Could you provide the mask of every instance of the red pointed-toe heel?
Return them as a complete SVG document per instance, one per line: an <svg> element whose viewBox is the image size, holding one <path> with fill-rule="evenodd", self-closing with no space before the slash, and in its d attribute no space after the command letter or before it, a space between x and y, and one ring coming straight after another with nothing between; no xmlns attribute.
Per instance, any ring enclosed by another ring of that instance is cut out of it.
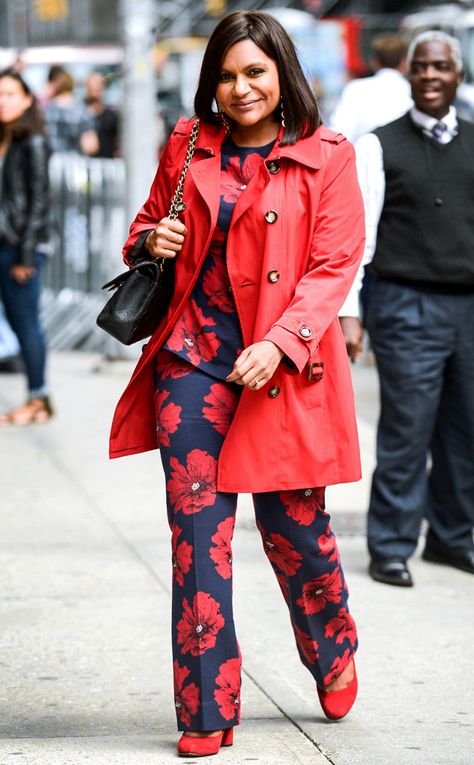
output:
<svg viewBox="0 0 474 765"><path fill-rule="evenodd" d="M331 720L337 720L346 716L352 707L357 697L358 685L355 663L354 664L354 675L349 685L342 689L334 691L326 691L318 686L317 688L319 700L322 708L327 718Z"/></svg>
<svg viewBox="0 0 474 765"><path fill-rule="evenodd" d="M233 727L222 731L219 735L215 736L195 737L187 736L183 734L178 743L178 750L179 756L187 756L198 757L214 755L218 753L221 747L232 746L233 742Z"/></svg>

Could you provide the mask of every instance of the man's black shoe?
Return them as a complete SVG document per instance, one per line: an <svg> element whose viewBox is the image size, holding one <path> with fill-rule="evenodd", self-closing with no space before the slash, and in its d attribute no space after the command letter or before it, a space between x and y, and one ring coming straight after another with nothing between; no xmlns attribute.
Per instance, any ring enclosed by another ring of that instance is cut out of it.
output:
<svg viewBox="0 0 474 765"><path fill-rule="evenodd" d="M369 567L369 575L376 581L396 586L409 587L413 586L413 581L405 560L397 557L385 558L387 559L372 560Z"/></svg>
<svg viewBox="0 0 474 765"><path fill-rule="evenodd" d="M422 554L422 560L451 566L469 573L474 574L474 550L468 550L461 552L441 553L425 548Z"/></svg>

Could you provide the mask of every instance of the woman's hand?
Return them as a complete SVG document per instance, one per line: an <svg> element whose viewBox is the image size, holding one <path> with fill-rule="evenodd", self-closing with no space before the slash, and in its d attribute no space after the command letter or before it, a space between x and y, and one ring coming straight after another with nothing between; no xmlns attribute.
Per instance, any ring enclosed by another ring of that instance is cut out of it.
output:
<svg viewBox="0 0 474 765"><path fill-rule="evenodd" d="M272 342L264 340L247 347L240 355L235 362L232 372L226 377L227 382L234 382L240 385L246 386L249 390L258 390L270 380L279 364L284 354L282 350Z"/></svg>
<svg viewBox="0 0 474 765"><path fill-rule="evenodd" d="M185 225L180 220L172 220L168 218L163 218L156 227L147 237L144 243L145 248L153 258L174 258L181 249L187 232Z"/></svg>
<svg viewBox="0 0 474 765"><path fill-rule="evenodd" d="M16 281L21 284L26 283L31 277L35 275L36 271L35 267L18 264L12 266L10 273L11 277Z"/></svg>

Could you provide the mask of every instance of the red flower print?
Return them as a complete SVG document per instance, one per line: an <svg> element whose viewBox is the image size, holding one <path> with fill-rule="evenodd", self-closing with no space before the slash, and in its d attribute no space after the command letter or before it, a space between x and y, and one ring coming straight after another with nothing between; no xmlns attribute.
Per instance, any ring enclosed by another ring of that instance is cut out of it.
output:
<svg viewBox="0 0 474 765"><path fill-rule="evenodd" d="M180 667L179 663L175 660L173 664L174 676L175 702L175 706L181 722L188 726L191 725L191 717L197 713L200 701L199 702L200 692L198 686L193 682L184 687L184 682L191 672L186 666Z"/></svg>
<svg viewBox="0 0 474 765"><path fill-rule="evenodd" d="M191 364L198 366L201 361L207 362L214 358L221 343L214 332L205 332L202 327L215 326L215 321L210 317L205 317L195 300L191 299L186 305L167 342L167 347L173 351L180 351L184 349Z"/></svg>
<svg viewBox="0 0 474 765"><path fill-rule="evenodd" d="M339 560L338 550L335 535L331 532L329 524L328 524L324 535L319 536L318 540L319 552L318 554L322 556L328 556L328 562L335 562Z"/></svg>
<svg viewBox="0 0 474 765"><path fill-rule="evenodd" d="M242 165L241 172L241 177L244 183L244 184L248 184L258 169L261 165L263 161L262 156L257 152L252 153L248 154Z"/></svg>
<svg viewBox="0 0 474 765"><path fill-rule="evenodd" d="M230 516L218 524L217 529L211 540L215 546L211 546L209 552L211 558L216 565L216 572L224 579L229 579L232 574L231 542L235 523L234 517Z"/></svg>
<svg viewBox="0 0 474 765"><path fill-rule="evenodd" d="M325 629L325 637L333 637L337 632L336 644L342 644L345 639L348 639L352 646L354 646L356 641L356 628L355 623L350 613L343 607L341 607L338 612L338 616L333 618L327 622Z"/></svg>
<svg viewBox="0 0 474 765"><path fill-rule="evenodd" d="M339 676L344 670L348 665L352 657L350 649L346 649L342 657L336 657L332 665L329 673L324 677L323 683L325 686L329 684Z"/></svg>
<svg viewBox="0 0 474 765"><path fill-rule="evenodd" d="M288 581L287 577L280 572L275 571L276 577L280 586L283 596L288 605L289 602L289 588Z"/></svg>
<svg viewBox="0 0 474 765"><path fill-rule="evenodd" d="M325 574L304 584L302 597L297 600L297 603L302 609L305 614L314 614L323 610L326 606L327 602L338 603L340 600L340 596L342 585L340 569L336 567L333 572L329 574Z"/></svg>
<svg viewBox="0 0 474 765"><path fill-rule="evenodd" d="M310 635L301 630L295 625L293 625L297 646L304 659L310 664L314 664L319 657L318 648L319 647L317 641L313 640Z"/></svg>
<svg viewBox="0 0 474 765"><path fill-rule="evenodd" d="M170 446L170 441L169 436L176 431L181 420L180 415L182 408L171 402L164 406L164 401L170 396L169 391L163 390L155 392L155 409L157 416L157 436L159 445Z"/></svg>
<svg viewBox="0 0 474 765"><path fill-rule="evenodd" d="M209 306L214 306L225 313L234 313L236 309L232 294L227 269L223 257L214 258L214 264L210 269L205 272L202 283L203 292L209 297Z"/></svg>
<svg viewBox="0 0 474 765"><path fill-rule="evenodd" d="M220 604L212 598L210 594L199 590L194 597L192 609L187 599L183 597L183 614L177 625L177 643L182 646L182 654L189 652L194 656L199 656L215 646L217 634L225 624L225 620L219 610Z"/></svg>
<svg viewBox="0 0 474 765"><path fill-rule="evenodd" d="M324 496L325 490L323 486L322 488L312 488L293 491L286 491L278 493L280 500L286 508L286 514L298 523L299 525L308 526L313 522L318 511L324 512Z"/></svg>
<svg viewBox="0 0 474 765"><path fill-rule="evenodd" d="M162 380L166 379L167 377L171 377L173 379L177 379L187 375L194 369L187 361L176 355L169 353L169 360L165 362L160 361L159 366L157 370Z"/></svg>
<svg viewBox="0 0 474 765"><path fill-rule="evenodd" d="M227 234L216 226L208 252L215 258L222 257L223 249Z"/></svg>
<svg viewBox="0 0 474 765"><path fill-rule="evenodd" d="M174 526L172 534L172 556L173 576L176 582L182 586L184 585L184 574L189 572L192 562L192 558L193 546L183 540L178 546L178 539L182 532L182 529L177 526Z"/></svg>
<svg viewBox="0 0 474 765"><path fill-rule="evenodd" d="M237 658L228 660L219 666L219 673L216 678L216 688L214 692L214 698L219 707L220 713L226 720L233 720L237 713L237 722L240 717L240 674L241 662L240 658Z"/></svg>
<svg viewBox="0 0 474 765"><path fill-rule="evenodd" d="M176 512L182 510L184 514L192 514L200 511L205 507L214 505L216 498L216 486L217 460L205 451L198 449L194 449L187 456L187 464L186 468L174 457L170 457L171 477L167 484L170 501L174 506Z"/></svg>
<svg viewBox="0 0 474 765"><path fill-rule="evenodd" d="M236 409L239 398L239 394L221 383L214 383L210 388L210 393L204 397L204 401L210 406L204 406L202 410L204 417L211 422L213 426L221 435L226 436Z"/></svg>
<svg viewBox="0 0 474 765"><path fill-rule="evenodd" d="M265 552L270 561L277 566L288 576L293 576L301 565L302 556L285 537L277 533L271 533L266 536L263 529L258 523L258 527L261 534Z"/></svg>
<svg viewBox="0 0 474 765"><path fill-rule="evenodd" d="M224 202L233 203L237 202L240 195L240 187L243 183L242 173L240 166L240 158L236 156L230 158L229 162L221 172L221 192Z"/></svg>

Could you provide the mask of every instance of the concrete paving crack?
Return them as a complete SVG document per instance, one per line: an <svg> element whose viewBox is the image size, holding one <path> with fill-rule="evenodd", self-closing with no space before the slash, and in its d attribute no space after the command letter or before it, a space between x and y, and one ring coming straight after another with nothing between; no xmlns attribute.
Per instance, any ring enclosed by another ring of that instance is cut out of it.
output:
<svg viewBox="0 0 474 765"><path fill-rule="evenodd" d="M288 721L292 725L309 741L326 760L331 765L337 765L329 756L322 746L315 742L297 722L290 717L280 705L276 703L274 699L270 696L263 686L256 680L254 676L243 668L242 671L255 685L260 691L278 710Z"/></svg>

